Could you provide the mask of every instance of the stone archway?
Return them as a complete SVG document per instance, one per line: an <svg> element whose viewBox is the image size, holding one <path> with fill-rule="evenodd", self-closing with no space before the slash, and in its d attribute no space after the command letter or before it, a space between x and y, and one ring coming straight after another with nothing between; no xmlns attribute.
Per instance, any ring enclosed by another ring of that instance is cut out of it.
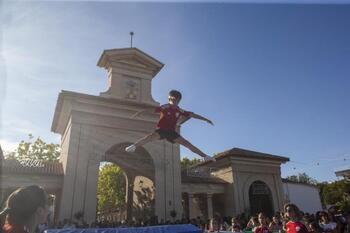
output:
<svg viewBox="0 0 350 233"><path fill-rule="evenodd" d="M250 212L251 215L259 214L258 213L262 212L266 215L271 217L273 215L274 211L272 199L272 194L270 189L267 184L262 181L257 180L259 181L255 181L250 185L249 192Z"/></svg>
<svg viewBox="0 0 350 233"><path fill-rule="evenodd" d="M155 167L151 156L145 148L140 147L133 153L129 153L125 151L125 147L129 146L131 143L119 143L115 145L108 149L102 159L107 162L111 162L117 165L125 172L126 182L126 217L129 222L135 217L135 210L139 210L140 207L147 207L144 205L147 201L147 204L152 203L153 205L149 206L148 214L152 217L155 215L154 208L154 199L155 193L154 189ZM141 183L140 177L144 177L146 181L145 188L140 190L140 184L136 188L134 183ZM150 197L153 200L145 200Z"/></svg>
<svg viewBox="0 0 350 233"><path fill-rule="evenodd" d="M135 174L135 176L143 176L148 178L154 180L155 173L155 169L152 157L148 151L142 147L137 148L135 152L131 153L125 152L125 148L132 143L125 142L123 143L119 143L113 146L107 150L103 159L106 161L111 162L118 164L122 169L126 171L127 174Z"/></svg>
<svg viewBox="0 0 350 233"><path fill-rule="evenodd" d="M128 179L131 186L135 176L144 176L153 181L155 188L155 213L158 219L171 220L171 212L176 211L181 218L182 213L181 198L181 174L179 145L174 145L164 141L158 141L146 144L142 150L137 151L131 155L148 154L147 158L152 158L153 166L142 157L131 157L121 149L125 142L133 142L153 131L159 118L158 114L144 114L137 118L131 118L132 115L141 110L151 110L160 105L154 101L151 94L151 81L164 65L149 55L136 48L104 50L97 65L104 68L108 71L108 88L106 92L101 92L99 96L68 91L62 91L59 95L52 125L52 131L61 135L61 154L60 161L63 165L64 175L59 217L60 220L73 218L75 212L80 211L84 212L85 220L89 223L95 221L97 199L96 199L98 174L100 161L110 160L122 167L129 175ZM129 196L133 193L130 191Z"/></svg>

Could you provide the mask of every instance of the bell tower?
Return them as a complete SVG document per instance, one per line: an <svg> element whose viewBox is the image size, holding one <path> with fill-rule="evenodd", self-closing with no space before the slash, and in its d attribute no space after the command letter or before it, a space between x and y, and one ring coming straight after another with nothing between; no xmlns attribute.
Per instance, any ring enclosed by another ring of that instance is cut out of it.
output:
<svg viewBox="0 0 350 233"><path fill-rule="evenodd" d="M101 96L111 98L121 99L133 101L141 103L152 104L156 103L151 96L151 81L162 68L165 65L136 48L123 48L121 49L116 49L104 50L98 62L98 66L106 69L108 73L108 90L99 94Z"/></svg>

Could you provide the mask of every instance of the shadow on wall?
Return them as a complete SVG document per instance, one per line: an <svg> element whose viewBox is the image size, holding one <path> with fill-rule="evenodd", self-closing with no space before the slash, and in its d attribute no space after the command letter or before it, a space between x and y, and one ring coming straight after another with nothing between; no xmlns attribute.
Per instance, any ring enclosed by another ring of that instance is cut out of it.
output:
<svg viewBox="0 0 350 233"><path fill-rule="evenodd" d="M138 219L147 220L151 220L152 216L153 218L155 214L155 201L154 196L155 190L154 186L150 186L152 187L143 187L139 189L141 190L135 190L134 193L135 197L134 199L133 212L134 217L138 220Z"/></svg>

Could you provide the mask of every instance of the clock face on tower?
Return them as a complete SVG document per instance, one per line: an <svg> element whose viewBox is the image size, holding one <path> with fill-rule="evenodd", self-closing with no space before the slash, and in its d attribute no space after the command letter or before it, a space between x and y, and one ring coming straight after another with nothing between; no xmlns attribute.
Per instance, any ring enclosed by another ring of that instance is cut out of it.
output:
<svg viewBox="0 0 350 233"><path fill-rule="evenodd" d="M125 98L128 99L134 99L134 100L138 99L139 93L139 88L137 82L136 82L132 80L126 80L125 85Z"/></svg>
<svg viewBox="0 0 350 233"><path fill-rule="evenodd" d="M149 55L136 48L124 48L122 49L114 49L104 50L98 62L98 66L106 69L108 73L108 89L105 91L100 93L100 96L117 99L130 100L134 102L154 104L158 104L152 97L151 88L152 84L152 80L164 65Z"/></svg>

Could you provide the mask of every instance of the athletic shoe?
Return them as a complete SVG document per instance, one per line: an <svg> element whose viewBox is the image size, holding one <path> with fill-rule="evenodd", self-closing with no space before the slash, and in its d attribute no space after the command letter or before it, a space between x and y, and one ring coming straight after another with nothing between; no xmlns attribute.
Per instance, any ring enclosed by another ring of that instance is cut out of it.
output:
<svg viewBox="0 0 350 233"><path fill-rule="evenodd" d="M207 161L216 162L216 159L215 158L210 156L206 156L205 158L204 156L204 161L207 162Z"/></svg>
<svg viewBox="0 0 350 233"><path fill-rule="evenodd" d="M125 151L128 152L135 152L136 148L137 147L133 144L125 148Z"/></svg>

